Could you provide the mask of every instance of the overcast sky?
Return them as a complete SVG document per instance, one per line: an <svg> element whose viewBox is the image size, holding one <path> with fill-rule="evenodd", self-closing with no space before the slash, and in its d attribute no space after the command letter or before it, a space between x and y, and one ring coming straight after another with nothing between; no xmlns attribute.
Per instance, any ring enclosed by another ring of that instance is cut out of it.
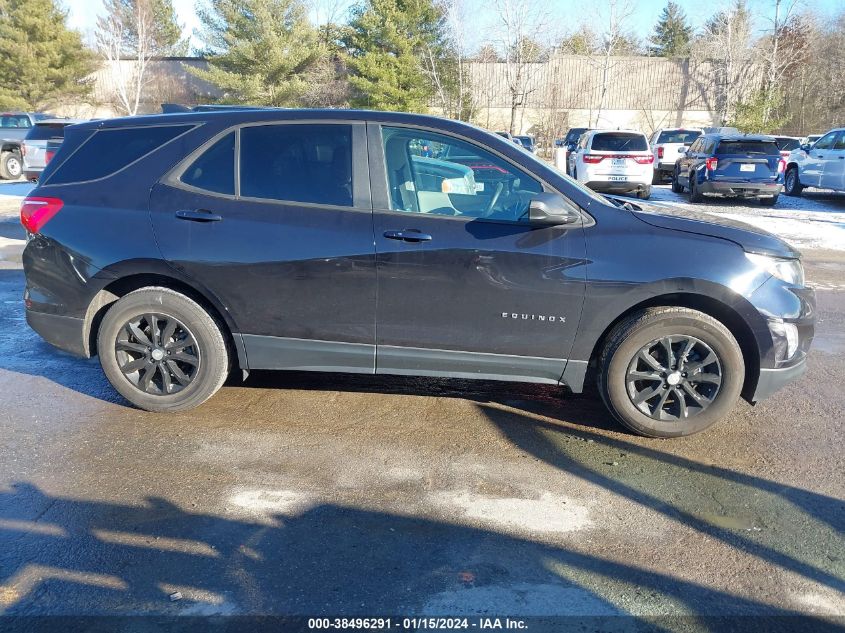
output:
<svg viewBox="0 0 845 633"><path fill-rule="evenodd" d="M585 20L589 20L591 16L585 14L585 8L593 3L582 0L545 0L545 4L549 9L552 27L557 34L575 30ZM91 40L97 17L103 10L102 0L62 0L69 11L69 26L83 32L87 40ZM640 38L644 39L650 34L661 11L666 4L666 0L634 0L635 11L631 21L633 29ZM495 18L489 8L492 4L491 0L464 0L467 7L466 13L474 23L466 30L479 39L471 43L471 47L481 42ZM729 4L729 0L676 0L686 13L693 26L699 28L716 10ZM195 11L196 0L173 0L180 21L184 27L186 35L192 35L198 23ZM823 14L831 15L845 8L845 0L803 0L804 6L811 6ZM326 13L320 9L336 0L313 0L312 18L319 22ZM749 0L750 4L762 13L771 11L775 0ZM766 24L758 24L758 28L764 28Z"/></svg>

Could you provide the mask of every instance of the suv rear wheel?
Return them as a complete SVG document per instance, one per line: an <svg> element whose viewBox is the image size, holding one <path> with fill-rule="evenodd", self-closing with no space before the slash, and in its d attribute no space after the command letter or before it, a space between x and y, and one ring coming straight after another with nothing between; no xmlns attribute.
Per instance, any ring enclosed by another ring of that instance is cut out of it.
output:
<svg viewBox="0 0 845 633"><path fill-rule="evenodd" d="M789 196L800 196L803 190L803 187L800 182L798 168L793 166L786 171L784 186L784 193Z"/></svg>
<svg viewBox="0 0 845 633"><path fill-rule="evenodd" d="M218 324L201 306L186 296L164 287L148 287L129 293L111 306L103 318L98 335L98 351L103 370L113 387L130 402L139 408L155 412L178 411L196 407L212 396L222 385L228 373L229 359L224 337Z"/></svg>
<svg viewBox="0 0 845 633"><path fill-rule="evenodd" d="M661 307L652 308L633 314L618 324L610 333L599 360L598 387L606 406L623 425L642 435L663 438L689 435L704 430L728 414L738 399L744 379L745 369L742 353L734 337L722 323L702 312L685 308Z"/></svg>

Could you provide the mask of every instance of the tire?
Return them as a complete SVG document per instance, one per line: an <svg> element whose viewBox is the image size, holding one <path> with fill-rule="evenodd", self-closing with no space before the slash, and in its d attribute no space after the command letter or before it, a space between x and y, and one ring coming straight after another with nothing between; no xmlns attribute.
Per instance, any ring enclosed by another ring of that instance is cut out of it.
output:
<svg viewBox="0 0 845 633"><path fill-rule="evenodd" d="M16 151L7 151L0 154L0 178L8 180L17 180L21 175L23 169L22 158L20 154Z"/></svg>
<svg viewBox="0 0 845 633"><path fill-rule="evenodd" d="M677 194L682 194L685 190L684 186L679 183L678 178L678 172L676 168L673 172L671 182L671 191Z"/></svg>
<svg viewBox="0 0 845 633"><path fill-rule="evenodd" d="M800 196L804 188L800 181L798 167L792 166L787 171L785 177L784 193L788 196L792 196L796 197Z"/></svg>
<svg viewBox="0 0 845 633"><path fill-rule="evenodd" d="M703 194L699 193L698 186L693 173L691 173L689 177L689 203L698 203L703 202L704 198Z"/></svg>
<svg viewBox="0 0 845 633"><path fill-rule="evenodd" d="M113 387L132 404L147 411L164 412L184 411L199 406L219 390L229 372L229 355L221 327L201 306L185 295L164 287L148 287L127 294L110 307L103 318L98 334L97 345L102 368ZM173 321L177 324L168 339L174 350L172 359L168 358L167 342L150 339L150 313L156 323L157 337L164 335ZM125 374L125 368L134 362L141 365L138 369ZM147 367L151 367L146 390L142 386L147 374ZM126 327L129 322L134 323L134 330Z"/></svg>
<svg viewBox="0 0 845 633"><path fill-rule="evenodd" d="M771 207L776 205L780 195L773 195L775 196L768 197L758 198L759 203L763 206Z"/></svg>
<svg viewBox="0 0 845 633"><path fill-rule="evenodd" d="M643 187L637 191L637 198L646 200L650 198L652 188L648 185Z"/></svg>
<svg viewBox="0 0 845 633"><path fill-rule="evenodd" d="M651 185L660 185L663 180L663 175L661 171L657 169L653 170L653 175Z"/></svg>
<svg viewBox="0 0 845 633"><path fill-rule="evenodd" d="M599 359L598 388L604 403L619 422L631 430L644 436L660 438L687 436L704 430L730 413L740 395L745 375L744 359L736 339L722 323L700 311L676 307L657 307L637 312L617 324L609 334ZM669 347L677 359L690 340L696 341L688 353L694 360L677 365L671 372L659 372L640 359L639 352L651 345L665 354L651 357L661 368L670 363L661 342L669 339ZM711 352L716 360L696 369L691 375L712 378L717 375L722 381L717 385L710 380L699 381L683 375L683 369L706 361ZM665 377L631 382L628 377L633 368L640 375L651 372ZM657 392L638 406L633 399L636 395L648 395L654 388ZM698 406L701 396L713 398L706 406ZM687 388L699 394L699 400L694 399ZM680 398L687 410L684 417ZM649 415L640 408L650 409Z"/></svg>

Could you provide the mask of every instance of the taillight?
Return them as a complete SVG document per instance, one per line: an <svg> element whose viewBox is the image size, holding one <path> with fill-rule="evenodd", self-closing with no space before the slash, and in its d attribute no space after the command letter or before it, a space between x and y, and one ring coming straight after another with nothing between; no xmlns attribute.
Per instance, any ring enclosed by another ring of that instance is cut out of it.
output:
<svg viewBox="0 0 845 633"><path fill-rule="evenodd" d="M664 148L663 146L659 146L657 149L657 155L659 159L665 158L664 157Z"/></svg>
<svg viewBox="0 0 845 633"><path fill-rule="evenodd" d="M590 164L598 164L603 160L604 156L600 155L585 154L583 157L583 162Z"/></svg>
<svg viewBox="0 0 845 633"><path fill-rule="evenodd" d="M55 154L55 150L46 150L45 153L45 165L51 161Z"/></svg>
<svg viewBox="0 0 845 633"><path fill-rule="evenodd" d="M781 150L780 153L781 156L785 158L789 156L790 152L790 151L785 150Z"/></svg>
<svg viewBox="0 0 845 633"><path fill-rule="evenodd" d="M786 161L782 159L781 158L778 162L778 170L777 168L778 173L784 173L785 171L786 165Z"/></svg>
<svg viewBox="0 0 845 633"><path fill-rule="evenodd" d="M63 201L57 198L39 197L26 197L21 205L20 215L21 223L26 230L31 233L38 233L44 226L63 206Z"/></svg>
<svg viewBox="0 0 845 633"><path fill-rule="evenodd" d="M705 165L706 163L706 169L710 171L715 171L718 166L718 159L714 157L706 158Z"/></svg>
<svg viewBox="0 0 845 633"><path fill-rule="evenodd" d="M652 164L654 161L654 155L650 154L646 156L633 156L634 160L639 164Z"/></svg>

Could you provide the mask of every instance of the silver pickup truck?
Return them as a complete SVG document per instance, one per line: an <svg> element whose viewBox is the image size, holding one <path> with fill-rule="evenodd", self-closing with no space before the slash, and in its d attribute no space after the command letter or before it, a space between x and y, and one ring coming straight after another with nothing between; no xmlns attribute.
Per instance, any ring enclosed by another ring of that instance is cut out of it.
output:
<svg viewBox="0 0 845 633"><path fill-rule="evenodd" d="M10 112L0 113L0 179L15 180L19 178L23 171L23 163L21 145L27 134L37 121L45 119L49 116L42 113Z"/></svg>

